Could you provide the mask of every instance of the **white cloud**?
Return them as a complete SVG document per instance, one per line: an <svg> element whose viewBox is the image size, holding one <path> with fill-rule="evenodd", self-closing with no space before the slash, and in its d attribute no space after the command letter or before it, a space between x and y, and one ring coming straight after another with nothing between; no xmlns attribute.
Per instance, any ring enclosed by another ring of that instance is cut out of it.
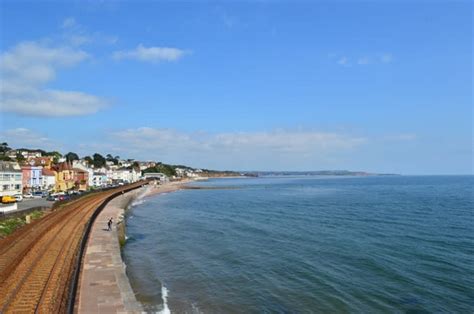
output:
<svg viewBox="0 0 474 314"><path fill-rule="evenodd" d="M62 33L59 36L61 40L68 43L69 45L77 47L89 44L114 45L118 40L118 36L112 36L104 34L100 32L93 32L89 31L86 27L79 23L74 17L65 18L61 24Z"/></svg>
<svg viewBox="0 0 474 314"><path fill-rule="evenodd" d="M344 57L339 58L337 62L340 65L345 66L349 65L349 59L347 57L343 56Z"/></svg>
<svg viewBox="0 0 474 314"><path fill-rule="evenodd" d="M160 129L145 127L123 130L111 133L110 140L114 142L115 147L124 147L123 152L117 150L117 153L127 152L146 159L155 159L178 163L187 163L220 168L247 169L256 167L262 169L268 168L276 160L285 165L281 168L309 167L308 164L315 163L312 168L325 168L322 163L332 159L334 155L353 150L367 142L366 138L336 133L307 130L279 130L255 132L212 133L202 132L181 132L171 129Z"/></svg>
<svg viewBox="0 0 474 314"><path fill-rule="evenodd" d="M0 54L0 72L2 76L2 83L0 87L0 110L6 112L13 112L21 115L40 116L59 116L78 115L94 113L106 105L106 101L96 96L76 91L67 91L48 89L43 86L55 79L57 70L74 66L90 57L86 52L66 46L50 46L43 43L30 41L20 43L9 50Z"/></svg>
<svg viewBox="0 0 474 314"><path fill-rule="evenodd" d="M77 26L76 20L72 17L67 17L69 18L64 19L62 24L62 28L71 28Z"/></svg>
<svg viewBox="0 0 474 314"><path fill-rule="evenodd" d="M28 148L50 148L54 146L52 141L48 137L26 128L16 128L14 129L10 129L0 132L0 138L4 141L8 143L10 147L21 148L19 147Z"/></svg>
<svg viewBox="0 0 474 314"><path fill-rule="evenodd" d="M117 51L113 53L113 58L117 60L128 59L133 59L141 61L149 62L170 61L176 61L185 55L185 51L176 48L162 47L146 47L141 44L139 44L136 49L125 51Z"/></svg>
<svg viewBox="0 0 474 314"><path fill-rule="evenodd" d="M362 57L358 59L357 64L360 65L366 65L370 63L370 58L368 57Z"/></svg>
<svg viewBox="0 0 474 314"><path fill-rule="evenodd" d="M19 94L2 101L2 110L6 112L13 112L21 115L50 117L73 116L89 114L95 113L106 105L105 101L98 97L80 92L55 90L35 90L25 95Z"/></svg>
<svg viewBox="0 0 474 314"><path fill-rule="evenodd" d="M378 55L377 54L371 55L362 56L357 58L352 56L340 55L333 53L328 54L328 58L335 62L339 65L344 66L351 66L351 60L354 60L354 64L361 66L372 64L390 63L393 61L393 57L391 53L386 53Z"/></svg>
<svg viewBox="0 0 474 314"><path fill-rule="evenodd" d="M389 63L393 61L393 57L392 54L386 53L387 54L383 54L380 58L381 62L385 63Z"/></svg>

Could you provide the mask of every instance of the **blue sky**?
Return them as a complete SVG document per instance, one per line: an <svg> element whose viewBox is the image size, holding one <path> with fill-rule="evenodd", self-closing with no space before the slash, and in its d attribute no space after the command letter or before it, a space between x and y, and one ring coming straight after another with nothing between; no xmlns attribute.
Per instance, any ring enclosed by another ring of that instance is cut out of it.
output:
<svg viewBox="0 0 474 314"><path fill-rule="evenodd" d="M77 152L81 155L108 152L129 158L155 160L208 168L244 170L302 170L343 169L410 174L465 174L473 172L472 55L472 5L470 1L290 2L278 1L232 2L60 2L1 1L1 71L2 75L0 137L12 146L37 147Z"/></svg>

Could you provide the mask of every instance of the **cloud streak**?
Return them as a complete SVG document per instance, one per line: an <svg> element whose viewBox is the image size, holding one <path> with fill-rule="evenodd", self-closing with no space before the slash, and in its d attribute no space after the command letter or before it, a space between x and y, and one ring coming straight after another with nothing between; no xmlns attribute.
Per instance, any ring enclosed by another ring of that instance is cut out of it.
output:
<svg viewBox="0 0 474 314"><path fill-rule="evenodd" d="M235 132L219 133L197 132L182 132L172 129L161 129L146 127L116 131L110 134L110 140L114 142L116 147L126 147L127 151L139 156L145 156L145 158L207 166L221 168L245 169L257 167L264 170L267 165L265 160L278 160L288 168L299 166L300 161L306 164L310 162L321 163L331 159L335 155L355 149L367 142L366 138L352 136L345 134L307 130L278 130L254 132Z"/></svg>
<svg viewBox="0 0 474 314"><path fill-rule="evenodd" d="M28 148L51 148L55 145L49 138L31 130L26 128L13 128L15 129L10 129L0 132L0 137L10 145L10 147L21 148L19 147Z"/></svg>
<svg viewBox="0 0 474 314"><path fill-rule="evenodd" d="M348 67L353 65L362 66L372 65L379 64L387 64L393 62L393 56L391 53L387 53L376 55L366 55L358 57L348 56L331 53L327 56L338 64L338 65Z"/></svg>
<svg viewBox="0 0 474 314"><path fill-rule="evenodd" d="M113 53L113 58L116 60L131 59L140 61L145 62L150 62L155 63L163 61L176 61L180 59L185 55L185 51L180 49L175 48L163 47L146 47L140 44L135 49L131 50L127 50L117 51Z"/></svg>

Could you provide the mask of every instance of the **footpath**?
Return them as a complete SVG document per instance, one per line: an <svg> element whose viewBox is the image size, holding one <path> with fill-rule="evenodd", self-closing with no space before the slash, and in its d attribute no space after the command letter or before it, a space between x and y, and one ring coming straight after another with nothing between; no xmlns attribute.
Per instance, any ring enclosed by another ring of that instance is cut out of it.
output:
<svg viewBox="0 0 474 314"><path fill-rule="evenodd" d="M112 200L101 212L93 225L84 257L77 298L78 303L77 308L77 313L143 313L142 305L137 301L126 274L125 266L122 260L119 239L119 235L123 236L123 227L124 221L118 222L122 220L126 207L139 195L145 192L146 187L126 193ZM113 216L113 226L111 231L107 231L107 222Z"/></svg>

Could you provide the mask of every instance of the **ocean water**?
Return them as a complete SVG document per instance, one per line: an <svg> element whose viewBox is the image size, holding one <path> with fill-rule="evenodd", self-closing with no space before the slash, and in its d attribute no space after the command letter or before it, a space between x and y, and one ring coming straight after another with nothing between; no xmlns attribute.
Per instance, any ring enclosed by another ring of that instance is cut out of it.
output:
<svg viewBox="0 0 474 314"><path fill-rule="evenodd" d="M474 223L473 176L387 176L383 177L349 177L333 178L303 177L236 179L220 179L196 183L201 186L221 187L223 189L185 190L150 198L129 210L127 221L127 241L123 253L128 275L138 298L149 311L184 313L474 313Z"/></svg>

